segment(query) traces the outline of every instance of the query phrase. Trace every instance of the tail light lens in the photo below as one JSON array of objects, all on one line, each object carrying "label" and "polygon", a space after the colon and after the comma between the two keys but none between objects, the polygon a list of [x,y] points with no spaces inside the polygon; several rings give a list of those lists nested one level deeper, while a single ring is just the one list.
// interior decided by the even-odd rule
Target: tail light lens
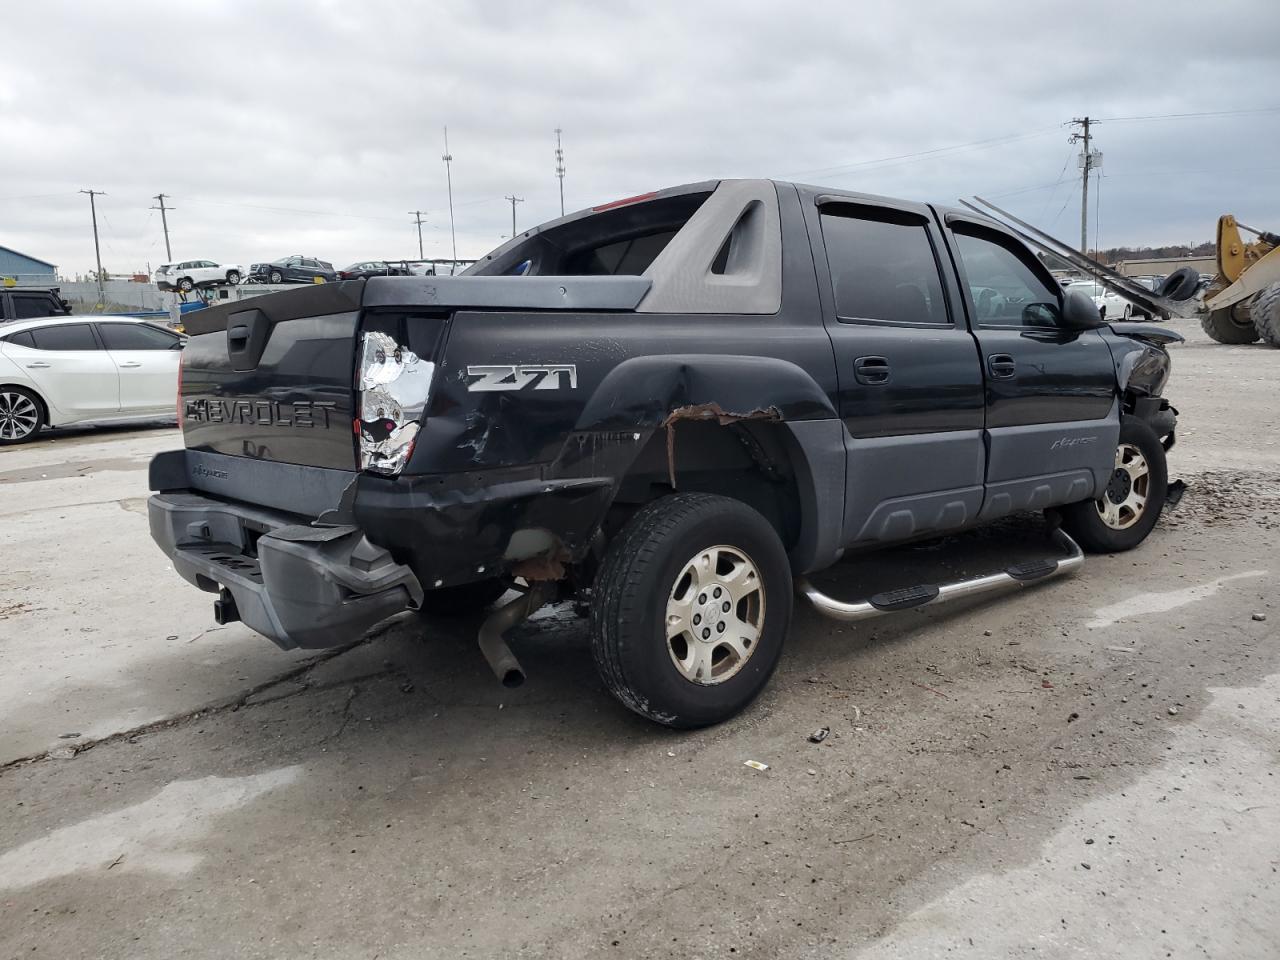
[{"label": "tail light lens", "polygon": [[411,455],[427,400],[434,371],[434,363],[422,359],[385,332],[367,331],[362,336],[359,368],[357,372],[359,453],[361,469],[389,476],[399,475]]}]

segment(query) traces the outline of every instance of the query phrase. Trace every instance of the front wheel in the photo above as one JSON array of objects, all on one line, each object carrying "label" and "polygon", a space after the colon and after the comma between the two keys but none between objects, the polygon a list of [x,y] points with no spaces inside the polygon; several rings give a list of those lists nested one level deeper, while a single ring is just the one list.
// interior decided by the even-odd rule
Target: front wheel
[{"label": "front wheel", "polygon": [[279,284],[283,282],[283,276],[281,272],[277,271],[271,271],[269,277],[269,282],[272,284]]},{"label": "front wheel", "polygon": [[1099,499],[1082,501],[1062,508],[1063,528],[1085,549],[1092,552],[1107,553],[1126,551],[1137,546],[1149,535],[1161,513],[1167,493],[1167,467],[1164,448],[1153,430],[1146,422],[1135,417],[1125,416],[1122,421],[1113,467],[1107,484]]},{"label": "front wheel", "polygon": [[776,668],[791,616],[792,577],[785,549],[773,527],[756,511],[736,499],[706,494],[679,494],[660,498],[639,510],[610,545],[596,581],[591,619],[591,644],[598,671],[607,688],[625,707],[655,722],[676,728],[694,728],[722,722],[739,712],[759,694]]},{"label": "front wheel", "polygon": [[241,275],[238,271],[232,270],[227,273],[226,280],[229,285],[238,285],[241,281]]}]

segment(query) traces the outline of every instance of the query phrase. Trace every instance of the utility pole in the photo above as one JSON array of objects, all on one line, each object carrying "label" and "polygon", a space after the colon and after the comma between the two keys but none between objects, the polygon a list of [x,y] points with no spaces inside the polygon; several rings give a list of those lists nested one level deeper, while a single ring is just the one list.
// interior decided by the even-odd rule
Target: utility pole
[{"label": "utility pole", "polygon": [[555,152],[556,166],[556,175],[559,180],[560,202],[560,211],[562,218],[565,214],[564,193],[564,177],[565,173],[564,160],[564,155],[561,142],[562,129],[557,127],[555,130],[556,138],[556,148]]},{"label": "utility pole", "polygon": [[166,246],[166,255],[167,261],[172,261],[170,242],[166,213],[176,208],[166,207],[165,202],[168,195],[162,193],[153,197],[159,201],[159,207],[154,206],[149,209],[158,209],[161,213],[163,229]]},{"label": "utility pole", "polygon": [[99,294],[99,304],[103,303],[105,299],[98,230],[96,219],[96,209],[95,196],[100,195],[106,195],[104,191],[88,190],[81,189],[80,193],[89,195],[90,199],[97,270],[96,276]]},{"label": "utility pole", "polygon": [[452,196],[451,173],[451,163],[453,159],[448,147],[447,124],[444,128],[444,143],[445,151],[442,158],[446,165],[446,170],[448,190],[448,198],[454,266],[456,270],[457,257],[456,234]]},{"label": "utility pole", "polygon": [[410,216],[414,216],[417,227],[419,246],[419,259],[424,260],[422,230],[422,225],[424,221],[423,211],[416,210],[408,212]]},{"label": "utility pole", "polygon": [[521,198],[511,195],[503,198],[511,202],[512,206],[512,239],[514,239],[516,235],[516,203],[525,201]]},{"label": "utility pole", "polygon": [[1069,143],[1082,142],[1082,149],[1080,165],[1082,170],[1081,240],[1080,252],[1087,256],[1088,252],[1087,232],[1088,188],[1093,157],[1090,149],[1091,137],[1090,127],[1092,122],[1088,116],[1074,119],[1069,123],[1081,127],[1081,132],[1073,133],[1069,139]]}]

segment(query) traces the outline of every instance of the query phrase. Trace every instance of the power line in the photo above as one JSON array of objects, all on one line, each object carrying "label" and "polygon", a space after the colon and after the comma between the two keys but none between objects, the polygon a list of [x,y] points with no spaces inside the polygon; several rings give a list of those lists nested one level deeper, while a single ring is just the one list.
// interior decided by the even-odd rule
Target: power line
[{"label": "power line", "polygon": [[1123,122],[1156,121],[1198,118],[1209,118],[1252,115],[1280,112],[1280,106],[1250,109],[1185,113],[1104,118],[1092,120],[1094,123],[1105,122]]},{"label": "power line", "polygon": [[160,193],[153,198],[159,200],[159,206],[149,208],[153,210],[158,209],[161,214],[166,250],[166,256],[169,261],[172,261],[169,233],[167,225],[167,210],[172,210],[172,207],[166,207],[165,202],[167,195]]},{"label": "power line", "polygon": [[1013,134],[935,148],[928,150],[868,160],[858,161],[836,166],[800,171],[785,175],[789,177],[812,175],[828,175],[848,170],[876,165],[910,161],[949,152],[1007,144],[1046,135],[1060,129],[1054,126],[1020,134]]}]

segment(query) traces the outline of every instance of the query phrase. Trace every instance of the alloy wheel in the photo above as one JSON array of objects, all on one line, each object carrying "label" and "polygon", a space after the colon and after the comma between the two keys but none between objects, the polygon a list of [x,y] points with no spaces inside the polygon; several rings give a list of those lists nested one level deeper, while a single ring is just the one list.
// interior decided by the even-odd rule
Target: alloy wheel
[{"label": "alloy wheel", "polygon": [[761,576],[754,562],[739,548],[719,545],[700,551],[680,568],[666,605],[666,640],[672,661],[686,680],[703,685],[719,684],[738,673],[758,647],[764,623],[765,595]]},{"label": "alloy wheel", "polygon": [[0,393],[0,439],[11,440],[23,439],[31,434],[38,426],[40,415],[36,404],[26,395],[9,391]]},{"label": "alloy wheel", "polygon": [[1123,530],[1136,524],[1145,511],[1150,489],[1150,467],[1140,450],[1134,444],[1122,443],[1117,448],[1113,472],[1102,497],[1095,502],[1098,513],[1104,524],[1112,529]]}]

